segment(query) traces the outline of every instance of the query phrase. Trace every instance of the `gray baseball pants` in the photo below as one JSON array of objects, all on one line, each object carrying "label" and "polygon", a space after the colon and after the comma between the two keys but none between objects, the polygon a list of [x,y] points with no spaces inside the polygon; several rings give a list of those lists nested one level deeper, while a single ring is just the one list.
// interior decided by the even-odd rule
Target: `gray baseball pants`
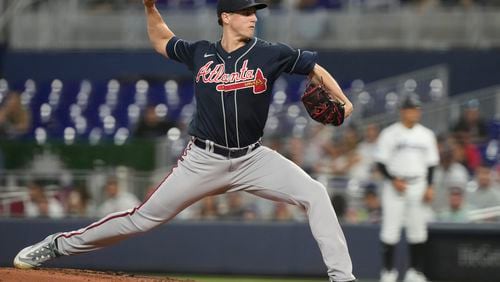
[{"label": "gray baseball pants", "polygon": [[167,222],[184,209],[205,196],[237,191],[245,191],[272,200],[282,201],[303,207],[306,211],[312,233],[320,248],[330,279],[337,281],[349,281],[355,279],[352,273],[352,265],[345,238],[324,186],[313,179],[299,167],[276,152],[264,146],[258,148],[244,156],[232,159],[201,149],[190,142],[177,164],[149,198],[139,206],[129,210],[111,214],[84,228],[74,231],[62,233],[57,239],[58,250],[63,256],[87,252],[105,247],[134,235],[146,232],[163,223]]}]

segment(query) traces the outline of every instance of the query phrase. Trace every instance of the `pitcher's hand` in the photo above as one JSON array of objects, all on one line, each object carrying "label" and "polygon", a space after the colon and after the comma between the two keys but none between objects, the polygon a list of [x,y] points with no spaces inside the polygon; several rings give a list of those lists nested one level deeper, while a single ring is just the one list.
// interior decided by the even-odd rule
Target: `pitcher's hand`
[{"label": "pitcher's hand", "polygon": [[156,0],[143,0],[143,4],[147,7],[150,8],[155,6]]},{"label": "pitcher's hand", "polygon": [[350,102],[346,102],[344,106],[345,112],[345,118],[349,117],[352,113],[353,111],[353,104],[349,101]]}]

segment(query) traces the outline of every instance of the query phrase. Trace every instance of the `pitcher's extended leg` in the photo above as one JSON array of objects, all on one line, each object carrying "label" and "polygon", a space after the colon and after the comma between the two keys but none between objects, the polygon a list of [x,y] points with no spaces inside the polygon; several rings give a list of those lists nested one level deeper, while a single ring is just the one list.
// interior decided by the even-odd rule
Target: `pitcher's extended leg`
[{"label": "pitcher's extended leg", "polygon": [[114,213],[86,227],[79,230],[59,234],[56,242],[59,253],[66,255],[87,252],[107,246],[137,234],[145,232],[169,220],[185,208],[206,195],[224,192],[226,178],[222,171],[227,170],[227,161],[215,159],[210,161],[203,155],[207,153],[195,146],[191,149],[187,149],[185,155],[179,160],[178,164],[159,186],[155,192],[142,205],[126,211]]},{"label": "pitcher's extended leg", "polygon": [[244,168],[245,173],[234,176],[233,183],[236,183],[235,190],[243,189],[248,192],[269,199],[283,201],[301,206],[306,209],[312,234],[318,243],[320,249],[330,277],[335,281],[351,281],[355,279],[352,273],[352,265],[345,238],[326,190],[324,186],[313,179],[295,164],[269,148],[264,147],[256,152],[252,159],[247,162],[243,161],[240,165]]}]

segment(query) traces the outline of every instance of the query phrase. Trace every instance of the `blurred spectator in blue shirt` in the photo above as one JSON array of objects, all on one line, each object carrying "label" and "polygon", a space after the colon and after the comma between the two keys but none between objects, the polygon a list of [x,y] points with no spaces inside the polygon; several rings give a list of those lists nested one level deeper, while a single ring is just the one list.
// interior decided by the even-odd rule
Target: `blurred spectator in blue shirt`
[{"label": "blurred spectator in blue shirt", "polygon": [[483,160],[483,162],[489,166],[494,167],[500,165],[500,119],[496,119],[490,123],[489,132],[489,140],[481,147],[481,151]]}]

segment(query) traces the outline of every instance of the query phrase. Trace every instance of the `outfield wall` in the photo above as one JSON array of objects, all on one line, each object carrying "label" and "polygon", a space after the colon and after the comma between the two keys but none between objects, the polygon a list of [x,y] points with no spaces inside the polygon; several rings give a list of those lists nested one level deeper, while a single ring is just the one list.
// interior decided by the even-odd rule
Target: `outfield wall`
[{"label": "outfield wall", "polygon": [[[172,222],[140,236],[130,239],[115,246],[87,254],[64,258],[48,263],[49,267],[59,267],[148,272],[242,274],[304,276],[324,276],[326,271],[318,248],[307,225],[299,223],[180,222]],[[426,272],[431,279],[442,281],[500,281],[500,225],[440,225],[430,227],[430,241],[427,251]],[[64,230],[73,230],[89,224],[89,220],[62,220],[0,219],[1,236],[0,245],[0,266],[9,266],[17,251],[24,246],[35,242],[48,234]],[[378,236],[379,227],[375,225],[343,225],[349,245],[356,275],[361,278],[378,278],[380,263]],[[400,245],[397,252],[398,268],[404,268],[406,249]]]}]

